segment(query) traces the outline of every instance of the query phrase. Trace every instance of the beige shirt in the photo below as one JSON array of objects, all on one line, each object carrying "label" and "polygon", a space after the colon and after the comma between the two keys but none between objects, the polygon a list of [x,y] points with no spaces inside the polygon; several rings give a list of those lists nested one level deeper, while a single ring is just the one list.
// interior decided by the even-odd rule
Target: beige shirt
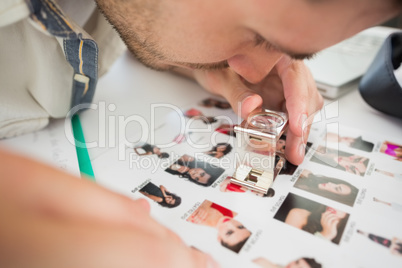
[{"label": "beige shirt", "polygon": [[[66,60],[60,41],[43,30],[29,18],[30,11],[24,0],[0,0],[0,138],[11,137],[38,130],[46,126],[51,118],[65,117],[70,108],[73,74],[73,69]],[[97,42],[99,48],[98,63],[98,72],[99,76],[103,75],[119,55],[125,50],[125,46],[115,31],[97,10],[92,0],[56,0],[64,10],[68,18],[69,13],[75,20],[75,24],[79,26]]]}]

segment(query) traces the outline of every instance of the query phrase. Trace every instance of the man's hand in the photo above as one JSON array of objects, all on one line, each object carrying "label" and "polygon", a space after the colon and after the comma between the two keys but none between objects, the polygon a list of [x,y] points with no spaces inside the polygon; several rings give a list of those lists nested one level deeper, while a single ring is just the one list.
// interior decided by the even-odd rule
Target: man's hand
[{"label": "man's hand", "polygon": [[208,256],[185,245],[178,236],[152,219],[149,214],[149,204],[143,199],[133,200],[105,189],[87,180],[79,179],[39,163],[0,150],[0,209],[2,216],[0,223],[0,267],[149,267],[205,267],[216,264]]},{"label": "man's hand", "polygon": [[249,83],[229,68],[221,70],[211,70],[207,71],[197,70],[193,71],[193,75],[198,82],[206,89],[215,94],[224,96],[230,103],[235,112],[243,118],[247,118],[250,112],[260,107],[281,111],[287,111],[289,116],[289,129],[287,133],[286,148],[285,153],[288,160],[297,165],[301,163],[304,157],[305,146],[313,118],[308,117],[322,108],[323,100],[316,87],[314,81],[310,72],[303,62],[293,60],[284,55],[278,62],[273,69],[263,80],[256,84]]}]

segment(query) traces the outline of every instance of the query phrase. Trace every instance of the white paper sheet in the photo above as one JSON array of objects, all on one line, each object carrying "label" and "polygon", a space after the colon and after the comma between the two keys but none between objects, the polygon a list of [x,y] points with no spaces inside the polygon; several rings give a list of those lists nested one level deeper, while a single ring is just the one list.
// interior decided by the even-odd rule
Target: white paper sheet
[{"label": "white paper sheet", "polygon": [[40,161],[74,175],[80,176],[80,172],[75,147],[66,136],[66,132],[65,129],[71,133],[71,122],[63,119],[56,120],[51,120],[49,125],[45,129],[35,132],[9,139],[1,140],[0,145],[1,146],[10,150],[34,159]]},{"label": "white paper sheet", "polygon": [[[243,189],[232,187],[223,191],[226,177],[234,173],[234,150],[219,159],[204,154],[218,143],[229,143],[234,148],[235,137],[213,131],[226,122],[226,117],[236,120],[236,116],[230,110],[202,107],[197,100],[191,105],[180,108],[184,114],[190,109],[196,109],[206,116],[218,118],[216,122],[207,125],[198,119],[191,123],[193,128],[210,128],[202,133],[194,131],[185,140],[165,148],[164,145],[174,140],[181,116],[176,117],[169,113],[159,116],[158,120],[165,122],[155,129],[153,143],[147,140],[141,141],[160,147],[160,152],[169,153],[169,158],[160,158],[154,153],[145,154],[147,148],[151,153],[153,146],[141,148],[145,143],[127,145],[122,155],[117,147],[109,150],[93,160],[93,167],[97,177],[97,182],[132,198],[145,197],[140,191],[150,182],[158,188],[163,185],[167,191],[181,197],[181,204],[172,208],[164,207],[150,199],[152,216],[160,222],[179,234],[188,244],[210,254],[224,267],[251,267],[255,265],[252,261],[258,258],[264,258],[267,262],[285,266],[292,262],[301,258],[312,258],[324,267],[398,267],[402,265],[402,257],[391,253],[384,243],[388,243],[394,238],[402,239],[402,231],[399,226],[402,219],[402,198],[400,194],[402,187],[402,163],[399,159],[384,152],[383,144],[385,140],[401,145],[402,139],[394,137],[380,137],[374,133],[367,133],[341,125],[336,128],[338,136],[343,137],[339,143],[334,139],[334,135],[328,135],[326,129],[314,124],[310,138],[311,146],[308,150],[305,161],[289,174],[278,175],[273,186],[276,194],[272,197],[262,197]],[[238,254],[218,243],[219,228],[213,224],[208,225],[198,224],[188,221],[203,203],[214,203],[234,212],[235,216],[230,217],[245,226],[252,233]],[[207,162],[214,164],[215,168],[207,165],[204,169],[215,181],[209,186],[203,186],[192,183],[190,178],[167,172],[184,154],[198,159],[198,163]],[[323,190],[309,189],[302,185],[294,186],[303,177],[309,177],[309,172],[317,188],[319,184],[342,184],[349,196],[322,194]],[[335,230],[336,234],[332,240],[321,238],[323,214],[332,215],[339,210]],[[306,227],[309,214],[316,217],[316,227]],[[319,156],[316,149],[328,148],[327,155]],[[350,140],[361,137],[354,147],[349,146]],[[340,164],[334,167],[330,165],[336,160],[341,160]],[[324,160],[324,164],[320,162],[311,160],[317,157]],[[371,239],[356,230],[371,234]],[[182,116],[182,121],[191,122],[188,117]],[[294,215],[297,220],[292,222],[289,215]],[[386,238],[381,244],[372,240],[380,240]],[[137,146],[139,155],[134,151]],[[334,152],[338,153],[334,159]]]}]

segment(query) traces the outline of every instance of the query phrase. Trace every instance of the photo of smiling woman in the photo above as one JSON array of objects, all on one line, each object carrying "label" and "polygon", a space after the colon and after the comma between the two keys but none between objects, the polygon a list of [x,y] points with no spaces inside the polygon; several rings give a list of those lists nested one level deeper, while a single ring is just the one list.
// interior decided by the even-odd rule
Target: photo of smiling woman
[{"label": "photo of smiling woman", "polygon": [[216,229],[218,233],[217,235],[218,240],[221,244],[223,246],[237,253],[239,253],[241,249],[252,234],[243,224],[233,218],[238,214],[230,210],[206,199],[186,220],[193,223],[212,227]]},{"label": "photo of smiling woman", "polygon": [[342,203],[349,206],[353,206],[359,191],[360,190],[348,182],[338,179],[314,174],[308,170],[303,170],[300,176],[294,185],[294,187],[298,188],[317,195]]},{"label": "photo of smiling woman", "polygon": [[206,162],[202,161],[195,160],[195,158],[188,155],[184,155],[178,159],[178,160],[168,167],[165,171],[173,175],[177,175],[182,178],[187,178],[189,181],[202,186],[210,186],[224,171],[224,169],[213,165]]},{"label": "photo of smiling woman", "polygon": [[158,187],[154,184],[150,182],[149,183],[139,190],[139,192],[156,202],[163,207],[172,208],[179,206],[181,203],[181,198],[175,194],[171,193],[162,185]]}]

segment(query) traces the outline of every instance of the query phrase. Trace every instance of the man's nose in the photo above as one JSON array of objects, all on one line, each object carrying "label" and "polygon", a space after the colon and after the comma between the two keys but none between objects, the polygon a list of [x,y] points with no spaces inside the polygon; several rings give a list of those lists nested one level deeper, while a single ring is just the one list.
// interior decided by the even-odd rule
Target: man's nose
[{"label": "man's nose", "polygon": [[241,51],[237,54],[227,60],[229,65],[232,70],[241,76],[250,83],[255,84],[263,80],[281,58],[284,54],[280,52],[273,49],[268,49],[263,46],[258,46],[256,47],[248,48]]}]

